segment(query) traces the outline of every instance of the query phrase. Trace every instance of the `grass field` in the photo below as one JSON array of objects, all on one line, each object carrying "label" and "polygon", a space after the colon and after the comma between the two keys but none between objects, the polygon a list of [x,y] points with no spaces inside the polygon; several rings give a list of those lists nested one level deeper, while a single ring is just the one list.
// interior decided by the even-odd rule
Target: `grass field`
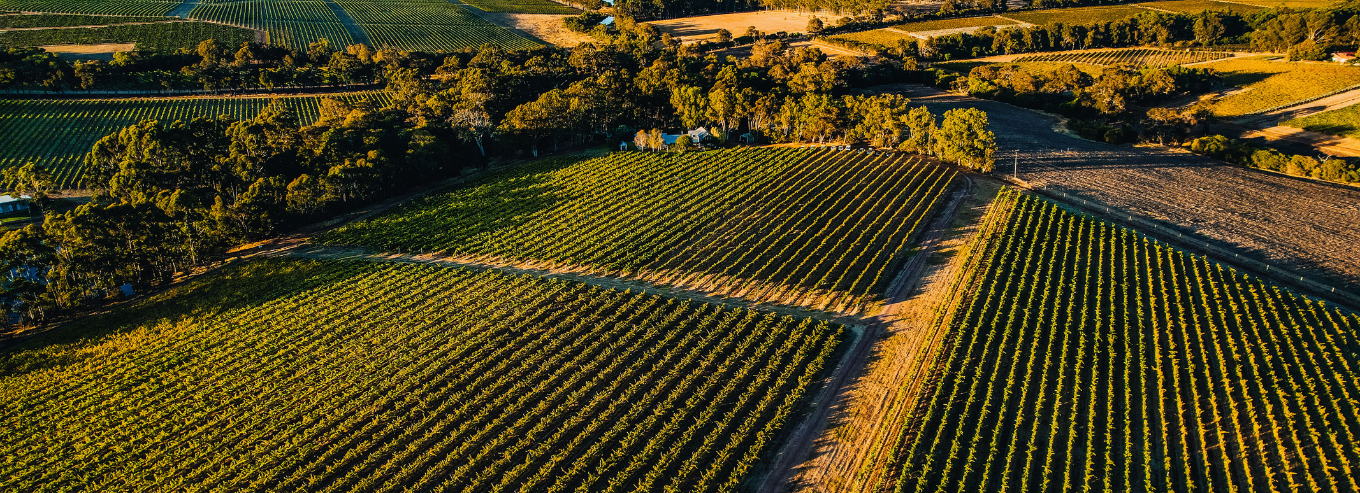
[{"label": "grass field", "polygon": [[1266,9],[1262,7],[1242,3],[1226,2],[1211,0],[1171,0],[1167,1],[1148,2],[1135,5],[1145,6],[1156,9],[1188,13],[1196,13],[1208,10],[1223,12],[1230,12],[1248,14]]},{"label": "grass field", "polygon": [[586,286],[573,282],[409,264],[274,259],[233,266],[189,284],[0,351],[0,419],[3,429],[0,487],[8,491],[83,489],[103,491],[191,488],[221,491],[520,491],[652,491],[721,491],[742,483],[804,409],[800,406],[848,333],[826,323]]},{"label": "grass field", "polygon": [[1346,107],[1282,122],[1282,125],[1339,136],[1360,139],[1360,105],[1352,105]]},{"label": "grass field", "polygon": [[830,151],[759,149],[682,154],[629,152],[596,159],[548,161],[417,201],[367,221],[314,238],[318,243],[368,246],[385,249],[440,251],[450,255],[625,275],[748,299],[855,312],[877,299],[908,252],[909,238],[922,226],[935,204],[946,197],[956,176],[953,171],[905,157]]},{"label": "grass field", "polygon": [[1084,52],[1075,52],[1049,53],[1023,56],[1016,59],[1015,62],[1046,62],[1083,63],[1110,66],[1128,64],[1159,67],[1204,62],[1233,57],[1232,53],[1166,50],[1134,48],[1130,49]]},{"label": "grass field", "polygon": [[75,14],[142,16],[163,16],[184,2],[177,0],[0,0],[0,10],[32,12],[43,12]]},{"label": "grass field", "polygon": [[[100,138],[145,119],[174,120],[225,115],[240,119],[252,118],[270,102],[270,98],[178,98],[172,99],[58,100],[0,100],[0,167],[18,166],[30,161],[39,163],[53,172],[62,188],[80,188],[84,156]],[[281,100],[295,111],[303,124],[309,124],[318,118],[320,97],[286,97]],[[363,97],[376,97],[380,102],[386,99],[386,93],[356,93],[329,97],[353,101]]]},{"label": "grass field", "polygon": [[1133,16],[1149,10],[1133,6],[1116,5],[1110,6],[1085,7],[1065,9],[1047,9],[1043,10],[1008,12],[1003,14],[1006,18],[1027,23],[1039,25],[1056,23],[1073,24],[1085,24],[1097,22],[1107,22]]},{"label": "grass field", "polygon": [[1348,67],[1332,63],[1314,62],[1287,62],[1282,60],[1271,60],[1269,55],[1229,59],[1205,64],[1199,67],[1215,69],[1223,75],[1226,84],[1245,89],[1213,102],[1213,110],[1218,116],[1227,117],[1247,115],[1285,105],[1308,100],[1360,84],[1360,67]]},{"label": "grass field", "polygon": [[907,428],[911,437],[900,445],[897,491],[1184,491],[1354,491],[1360,447],[1352,437],[1360,422],[1353,397],[1360,389],[1354,375],[1360,318],[1106,223],[1071,214],[1051,203],[1012,193],[1004,195],[977,238],[978,243],[937,322],[949,329],[935,361],[935,386]]},{"label": "grass field", "polygon": [[172,22],[166,23],[122,25],[88,28],[29,30],[0,32],[0,48],[7,47],[79,44],[134,43],[137,49],[171,51],[181,48],[193,48],[205,39],[216,39],[233,46],[255,39],[255,33],[251,30],[202,22]]},{"label": "grass field", "polygon": [[574,8],[548,0],[463,0],[466,4],[471,5],[487,12],[539,14],[563,14],[572,15],[581,12]]}]

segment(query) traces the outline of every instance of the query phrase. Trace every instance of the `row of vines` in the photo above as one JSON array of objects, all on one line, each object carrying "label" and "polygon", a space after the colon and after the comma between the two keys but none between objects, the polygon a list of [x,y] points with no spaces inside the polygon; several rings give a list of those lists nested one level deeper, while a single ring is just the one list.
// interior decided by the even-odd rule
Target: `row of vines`
[{"label": "row of vines", "polygon": [[933,389],[923,396],[889,467],[896,479],[895,491],[1192,491],[1357,491],[1360,465],[1357,359],[1359,317],[1104,222],[1067,212],[1050,202],[1004,191],[992,213],[998,226],[980,233],[972,268],[962,274],[954,304],[937,320],[950,330],[933,369]]},{"label": "row of vines", "polygon": [[0,456],[0,488],[9,491],[118,491],[178,489],[197,491],[732,491],[746,480],[801,411],[800,405],[846,335],[827,323],[587,286],[567,281],[448,269],[422,264],[273,259],[239,266],[73,328],[76,342],[57,333],[41,343],[0,353]]},{"label": "row of vines", "polygon": [[1205,62],[1234,57],[1232,53],[1220,52],[1151,49],[1140,48],[1102,51],[1053,53],[1021,56],[1014,62],[1057,62],[1084,63],[1110,66],[1123,65],[1148,66],[1160,67]]},{"label": "row of vines", "polygon": [[[238,119],[251,119],[270,103],[271,98],[182,98],[176,99],[58,100],[0,100],[0,168],[34,162],[48,168],[57,178],[60,188],[80,188],[84,156],[98,139],[144,120],[171,121],[225,115]],[[309,124],[319,117],[321,97],[285,97],[280,100],[297,114],[302,123]],[[350,102],[371,98],[381,105],[390,98],[385,92],[332,95],[327,97]]]},{"label": "row of vines", "polygon": [[547,160],[414,202],[380,216],[319,236],[319,243],[369,246],[387,250],[433,252],[480,261],[517,263],[633,277],[754,300],[850,312],[860,311],[881,293],[909,252],[909,242],[954,184],[955,171],[899,154],[878,154],[784,148],[728,150],[690,154],[627,152],[594,159],[570,158]]}]

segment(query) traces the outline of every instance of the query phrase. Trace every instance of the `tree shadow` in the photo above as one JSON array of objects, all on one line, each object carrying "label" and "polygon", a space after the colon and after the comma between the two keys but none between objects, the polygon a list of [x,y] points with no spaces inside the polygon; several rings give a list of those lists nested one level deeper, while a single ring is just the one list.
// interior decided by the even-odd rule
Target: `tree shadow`
[{"label": "tree shadow", "polygon": [[367,273],[379,265],[338,269],[323,262],[274,259],[258,259],[237,265],[226,266],[185,283],[105,311],[64,322],[48,330],[0,342],[0,377],[15,376],[78,363],[86,359],[106,357],[112,351],[134,350],[160,340],[173,325],[191,320],[205,320],[235,311],[249,309],[317,287],[341,282]]}]

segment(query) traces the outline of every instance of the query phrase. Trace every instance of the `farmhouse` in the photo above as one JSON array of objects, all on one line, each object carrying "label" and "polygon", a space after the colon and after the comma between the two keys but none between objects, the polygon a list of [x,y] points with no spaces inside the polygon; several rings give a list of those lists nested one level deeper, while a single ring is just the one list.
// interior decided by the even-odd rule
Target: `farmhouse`
[{"label": "farmhouse", "polygon": [[1344,52],[1337,52],[1333,53],[1332,61],[1340,63],[1347,63],[1355,59],[1355,52],[1349,51]]},{"label": "farmhouse", "polygon": [[10,195],[0,195],[0,214],[14,212],[29,209],[29,202],[32,196],[26,195],[21,195],[18,199]]}]

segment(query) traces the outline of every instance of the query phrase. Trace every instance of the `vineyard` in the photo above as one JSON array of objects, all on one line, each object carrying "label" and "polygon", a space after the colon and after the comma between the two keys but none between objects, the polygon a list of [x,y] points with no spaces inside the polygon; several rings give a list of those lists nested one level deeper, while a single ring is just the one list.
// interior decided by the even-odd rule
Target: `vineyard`
[{"label": "vineyard", "polygon": [[[1153,9],[1187,13],[1198,13],[1204,11],[1231,12],[1243,14],[1251,14],[1266,8],[1237,2],[1229,2],[1210,0],[1171,0],[1145,3],[1137,5]],[[1271,2],[1261,2],[1266,5]]]},{"label": "vineyard", "polygon": [[[178,99],[58,100],[0,100],[0,167],[18,166],[32,160],[52,170],[62,188],[80,188],[84,156],[98,139],[146,119],[170,121],[224,115],[239,119],[250,119],[271,102],[270,98],[186,98]],[[302,123],[309,124],[319,117],[320,97],[287,97],[279,99],[297,114]],[[387,93],[375,93],[332,95],[327,97],[353,102],[365,98],[373,98],[380,103],[386,103]]]},{"label": "vineyard", "polygon": [[7,10],[29,12],[45,12],[71,14],[113,15],[132,16],[165,16],[175,7],[183,3],[179,0],[0,0],[0,10]]},{"label": "vineyard", "polygon": [[418,264],[261,260],[216,274],[0,355],[2,454],[0,489],[18,491],[85,489],[104,491],[193,488],[208,491],[660,491],[732,491],[772,449],[847,334],[827,323],[586,286],[566,281],[450,269]]},{"label": "vineyard", "polygon": [[549,0],[466,0],[462,2],[487,12],[538,14],[561,14],[570,15],[580,13],[577,9]]},{"label": "vineyard", "polygon": [[0,15],[0,28],[8,29],[14,28],[55,27],[101,25],[140,22],[163,22],[168,19],[161,17],[134,17],[112,16],[45,14],[41,15],[13,14]]},{"label": "vineyard", "polygon": [[1245,89],[1214,101],[1212,108],[1217,116],[1228,117],[1243,116],[1297,102],[1305,101],[1351,87],[1360,85],[1360,67],[1346,66],[1332,63],[1288,62],[1269,56],[1240,57],[1212,62],[1203,66],[1219,72],[1224,78],[1225,84]]},{"label": "vineyard", "polygon": [[1356,139],[1360,139],[1360,105],[1353,105],[1300,118],[1293,119],[1282,122],[1281,125],[1299,128],[1306,130]]},{"label": "vineyard", "polygon": [[1082,52],[1072,52],[1050,53],[1024,56],[1016,59],[1015,62],[1049,62],[1082,63],[1109,66],[1130,64],[1138,66],[1163,67],[1211,61],[1234,57],[1233,53],[1218,52],[1148,49],[1128,49]]},{"label": "vineyard", "polygon": [[1359,317],[1103,222],[1071,213],[1035,197],[1003,191],[976,238],[977,246],[937,321],[950,330],[936,357],[933,388],[922,400],[897,449],[897,491],[1189,491],[1357,491],[1360,421],[1354,396],[1360,393],[1354,374]]},{"label": "vineyard", "polygon": [[1108,22],[1134,16],[1150,10],[1134,6],[1118,5],[1103,6],[1007,12],[1003,15],[1007,19],[1037,25],[1060,23],[1074,25],[1082,25],[1100,22]]},{"label": "vineyard", "polygon": [[77,44],[134,43],[139,50],[173,51],[180,48],[194,48],[203,40],[215,39],[234,46],[246,41],[254,41],[254,32],[246,29],[201,22],[162,22],[164,23],[117,25],[88,28],[26,30],[0,32],[0,48],[11,47]]},{"label": "vineyard", "polygon": [[360,245],[392,250],[436,252],[477,261],[521,263],[541,267],[640,277],[652,281],[749,299],[847,312],[859,312],[877,299],[909,252],[909,240],[949,191],[957,175],[949,169],[898,155],[788,149],[758,149],[683,154],[627,152],[589,160],[567,158],[543,161],[441,194],[418,200],[385,214],[317,237],[318,243]]},{"label": "vineyard", "polygon": [[337,0],[338,4],[351,15],[376,46],[389,46],[406,50],[435,51],[452,51],[478,47],[484,44],[495,44],[511,49],[534,48],[537,44],[514,33],[493,24],[473,14],[464,8],[444,0],[411,0],[389,1],[357,0]]},{"label": "vineyard", "polygon": [[308,45],[324,37],[335,49],[354,44],[353,40],[334,12],[321,0],[295,0],[281,1],[247,0],[243,1],[203,1],[189,13],[189,18],[267,31],[271,43],[299,50],[306,50]]}]

